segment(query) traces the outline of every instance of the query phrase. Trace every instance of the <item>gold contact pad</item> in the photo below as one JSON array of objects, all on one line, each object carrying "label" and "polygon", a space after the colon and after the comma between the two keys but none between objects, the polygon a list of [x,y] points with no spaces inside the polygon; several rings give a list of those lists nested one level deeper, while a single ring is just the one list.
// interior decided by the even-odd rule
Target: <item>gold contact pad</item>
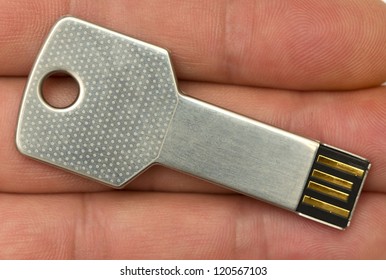
[{"label": "gold contact pad", "polygon": [[350,215],[350,211],[334,205],[327,203],[309,196],[305,195],[303,198],[302,203],[306,204],[313,207],[320,209],[325,211],[342,217],[347,219]]},{"label": "gold contact pad", "polygon": [[353,183],[351,182],[335,176],[328,174],[318,170],[314,169],[311,176],[333,184],[347,189],[351,190],[352,188]]},{"label": "gold contact pad", "polygon": [[357,168],[352,166],[333,159],[327,157],[322,155],[319,155],[317,159],[317,162],[325,165],[338,170],[345,172],[358,177],[362,178],[364,174],[364,170]]},{"label": "gold contact pad", "polygon": [[315,183],[317,182],[310,181],[308,184],[307,188],[331,197],[347,202],[348,200],[349,194],[342,192],[332,188],[326,186],[321,184]]}]

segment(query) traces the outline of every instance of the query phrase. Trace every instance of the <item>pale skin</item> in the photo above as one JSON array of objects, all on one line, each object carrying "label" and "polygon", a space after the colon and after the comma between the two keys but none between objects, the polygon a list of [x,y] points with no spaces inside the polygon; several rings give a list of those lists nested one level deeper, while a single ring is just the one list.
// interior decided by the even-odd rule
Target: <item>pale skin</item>
[{"label": "pale skin", "polygon": [[[239,259],[261,258],[276,259],[386,259],[386,87],[380,86],[386,79],[386,5],[378,0],[338,0],[182,1],[48,1],[10,1],[2,0],[0,6],[0,132],[0,259]],[[18,110],[29,71],[42,43],[50,28],[59,17],[67,13],[165,48],[170,50],[181,90],[192,96],[298,134],[325,142],[368,158],[373,164],[350,228],[343,232],[300,217],[294,214],[163,167],[154,166],[128,185],[124,191],[114,191],[110,188],[22,156],[16,149],[14,142]]]}]

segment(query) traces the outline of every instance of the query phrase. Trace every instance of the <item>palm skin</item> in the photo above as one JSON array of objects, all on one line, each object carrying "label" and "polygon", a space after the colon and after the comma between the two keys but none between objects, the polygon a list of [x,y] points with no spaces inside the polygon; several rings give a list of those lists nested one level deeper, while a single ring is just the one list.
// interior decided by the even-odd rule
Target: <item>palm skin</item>
[{"label": "palm skin", "polygon": [[[9,1],[1,0],[0,16],[2,26],[0,33],[0,214],[0,259],[11,259],[247,259],[251,258],[284,259],[353,259],[386,258],[386,110],[386,88],[379,85],[386,80],[386,5],[376,0],[310,0],[180,1],[176,0],[160,1]],[[372,162],[372,167],[350,228],[342,232],[299,217],[291,213],[160,166],[155,166],[128,185],[124,191],[114,191],[107,187],[26,158],[17,152],[14,141],[18,110],[29,70],[49,29],[58,18],[66,14],[70,14],[169,49],[175,66],[181,90],[192,96],[298,134],[319,140],[366,157]]]}]

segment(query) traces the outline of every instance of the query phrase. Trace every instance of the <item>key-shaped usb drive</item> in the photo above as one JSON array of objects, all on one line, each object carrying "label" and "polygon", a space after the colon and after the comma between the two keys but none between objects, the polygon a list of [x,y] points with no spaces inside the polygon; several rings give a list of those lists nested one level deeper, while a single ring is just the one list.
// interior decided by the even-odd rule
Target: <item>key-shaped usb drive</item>
[{"label": "key-shaped usb drive", "polygon": [[[16,141],[18,148],[23,154],[99,181],[118,189],[153,164],[161,164],[224,186],[241,193],[276,205],[317,221],[339,228],[346,228],[350,221],[370,165],[365,159],[309,139],[304,138],[183,95],[179,92],[169,56],[166,50],[72,17],[67,17],[60,20],[52,29],[39,55],[28,80],[20,112]],[[76,102],[69,107],[62,109],[54,108],[47,103],[42,95],[42,84],[47,76],[57,71],[67,72],[77,80],[80,90]]]}]

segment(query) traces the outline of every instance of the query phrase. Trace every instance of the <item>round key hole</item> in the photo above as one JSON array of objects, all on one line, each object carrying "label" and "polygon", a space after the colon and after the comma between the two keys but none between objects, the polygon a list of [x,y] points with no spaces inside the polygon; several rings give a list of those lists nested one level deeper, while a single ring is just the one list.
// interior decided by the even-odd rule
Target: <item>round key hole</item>
[{"label": "round key hole", "polygon": [[41,88],[41,95],[44,101],[50,106],[56,109],[64,109],[69,107],[74,104],[77,100],[79,96],[80,92],[80,87],[78,82],[72,75],[64,71],[60,71],[51,73],[44,78]]}]

